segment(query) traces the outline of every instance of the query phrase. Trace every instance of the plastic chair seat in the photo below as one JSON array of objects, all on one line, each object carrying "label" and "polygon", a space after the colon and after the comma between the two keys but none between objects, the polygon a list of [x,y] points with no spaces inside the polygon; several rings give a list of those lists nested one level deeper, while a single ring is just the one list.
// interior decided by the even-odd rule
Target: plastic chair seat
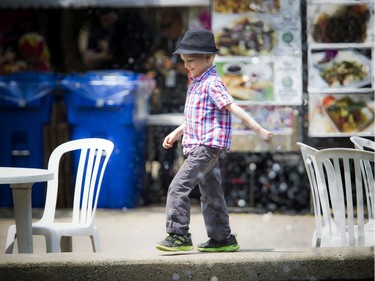
[{"label": "plastic chair seat", "polygon": [[[320,247],[346,247],[353,246],[370,247],[374,246],[375,233],[374,224],[374,219],[364,225],[364,242],[361,246],[357,243],[354,245],[349,245],[349,230],[347,226],[345,228],[345,241],[347,241],[344,245],[342,242],[342,236],[335,225],[332,229],[331,235],[329,229],[324,227],[322,231],[322,235]],[[358,235],[358,225],[354,225],[354,238],[357,242],[359,238]]]}]

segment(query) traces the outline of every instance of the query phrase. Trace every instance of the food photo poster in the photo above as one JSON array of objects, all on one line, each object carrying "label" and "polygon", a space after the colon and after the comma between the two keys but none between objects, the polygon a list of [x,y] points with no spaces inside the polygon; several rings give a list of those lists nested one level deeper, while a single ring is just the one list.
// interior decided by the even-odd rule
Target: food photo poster
[{"label": "food photo poster", "polygon": [[256,151],[281,150],[288,151],[296,149],[293,145],[300,131],[296,128],[298,111],[294,109],[302,104],[303,81],[302,72],[301,15],[300,0],[277,0],[269,1],[247,0],[242,1],[228,0],[212,0],[212,27],[219,53],[215,58],[215,63],[219,75],[225,83],[234,99],[244,110],[249,112],[258,122],[273,132],[275,141],[273,145],[260,145],[254,133],[242,126],[240,121],[233,118],[233,135],[231,151]]},{"label": "food photo poster", "polygon": [[292,0],[257,1],[253,0],[239,1],[229,0],[213,0],[212,23],[212,29],[214,33],[219,53],[215,61],[219,74],[226,84],[237,103],[244,105],[258,104],[277,105],[302,105],[302,66],[301,33],[300,0]]},{"label": "food photo poster", "polygon": [[374,1],[326,1],[312,0],[307,2],[307,19],[308,67],[309,121],[308,135],[312,137],[347,137],[355,135],[374,136]]},{"label": "food photo poster", "polygon": [[[287,122],[275,122],[283,127],[279,130],[272,124],[268,124],[274,131],[275,135],[298,137],[302,132],[296,125],[299,108],[307,103],[308,111],[308,136],[313,137],[345,137],[355,135],[374,136],[374,2],[370,0],[307,0],[303,12],[300,0],[279,0],[269,1],[247,0],[243,1],[225,0],[212,0],[212,14],[211,25],[219,52],[215,59],[218,73],[226,84],[235,101],[245,109],[253,111],[257,107],[258,122],[275,119],[282,115]],[[235,135],[247,134],[244,129],[235,126]],[[302,46],[302,21],[307,30],[303,30],[306,47]],[[303,96],[303,81],[306,81],[306,92]],[[306,66],[302,61],[304,51],[306,55]],[[307,17],[301,17],[302,11]],[[284,114],[293,111],[292,115]]]}]

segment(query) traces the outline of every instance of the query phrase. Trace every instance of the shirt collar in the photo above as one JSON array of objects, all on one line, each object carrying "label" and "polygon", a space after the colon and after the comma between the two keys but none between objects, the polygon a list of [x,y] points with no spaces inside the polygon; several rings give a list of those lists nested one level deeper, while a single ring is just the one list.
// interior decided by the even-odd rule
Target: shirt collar
[{"label": "shirt collar", "polygon": [[216,73],[216,65],[213,65],[199,76],[197,77],[192,77],[192,80],[195,81],[199,82],[205,79],[212,74]]}]

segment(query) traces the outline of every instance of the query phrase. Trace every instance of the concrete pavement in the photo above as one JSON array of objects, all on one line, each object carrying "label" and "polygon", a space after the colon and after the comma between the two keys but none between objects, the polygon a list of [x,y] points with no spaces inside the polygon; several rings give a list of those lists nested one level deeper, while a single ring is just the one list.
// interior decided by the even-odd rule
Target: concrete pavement
[{"label": "concrete pavement", "polygon": [[[154,206],[123,210],[99,209],[96,216],[96,224],[99,229],[101,237],[102,252],[147,252],[156,254],[160,252],[155,247],[156,242],[165,238],[164,206]],[[237,239],[242,249],[299,248],[306,248],[310,247],[312,234],[314,229],[314,218],[311,214],[303,215],[287,215],[267,213],[259,214],[254,212],[240,213],[232,209],[230,220],[232,232],[237,234]],[[194,245],[207,241],[207,237],[202,215],[198,206],[194,205],[191,214],[191,230]],[[8,209],[0,210],[0,247],[5,244],[7,228],[14,223],[12,210]],[[86,237],[75,237],[73,241],[73,251],[86,253],[92,251],[90,239]],[[34,236],[34,253],[45,253],[45,245],[44,238],[40,236]],[[57,211],[57,220],[63,222],[70,215],[63,208]],[[41,215],[43,210],[33,209],[33,217],[36,221]]]},{"label": "concrete pavement", "polygon": [[[311,249],[311,239],[314,228],[314,217],[310,214],[303,215],[241,213],[230,212],[232,232],[237,234],[237,239],[242,249],[235,253],[200,253],[195,250],[187,253],[166,253],[155,250],[155,243],[165,238],[164,207],[143,207],[129,210],[98,210],[96,221],[101,237],[102,253],[92,253],[90,239],[86,237],[73,238],[73,253],[46,254],[43,237],[34,237],[34,254],[16,254],[10,255],[0,254],[0,280],[176,280],[337,280],[374,280],[374,248],[347,248]],[[207,240],[203,219],[198,206],[193,206],[191,218],[191,231],[194,245]],[[0,209],[0,245],[4,248],[7,228],[13,221],[12,211],[8,209]],[[67,211],[59,210],[57,214],[58,220],[63,221],[67,216]],[[37,219],[41,214],[41,210],[34,210],[33,218]]]}]

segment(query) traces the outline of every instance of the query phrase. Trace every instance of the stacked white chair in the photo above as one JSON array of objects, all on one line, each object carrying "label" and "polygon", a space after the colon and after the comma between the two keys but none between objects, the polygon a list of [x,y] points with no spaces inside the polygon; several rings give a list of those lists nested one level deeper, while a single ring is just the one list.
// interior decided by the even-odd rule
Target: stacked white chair
[{"label": "stacked white chair", "polygon": [[[371,171],[375,168],[367,161],[362,161],[361,165],[362,173],[368,177],[365,182],[366,200],[367,198],[368,213],[370,217],[370,218],[375,219],[375,202],[374,204],[375,197],[374,190],[373,185],[374,187],[374,181],[373,174]],[[361,150],[374,152],[375,150],[375,142],[368,139],[357,136],[354,136],[349,139],[354,143],[355,148]]]},{"label": "stacked white chair", "polygon": [[374,151],[375,151],[375,142],[365,138],[357,136],[352,136],[354,137],[350,137],[350,139],[353,143],[355,147],[355,148],[363,150]]},{"label": "stacked white chair", "polygon": [[[339,148],[332,148],[319,150],[315,156],[316,163],[320,177],[318,184],[321,189],[327,189],[329,194],[330,204],[332,211],[332,220],[334,224],[330,225],[328,231],[328,246],[337,247],[347,246],[358,247],[374,247],[374,209],[371,196],[374,194],[374,152],[365,151],[357,149]],[[373,167],[365,170],[363,166]],[[322,239],[322,248],[323,246],[323,237]]]},{"label": "stacked white chair", "polygon": [[330,242],[328,238],[329,229],[335,229],[335,225],[331,218],[330,211],[328,194],[326,189],[319,185],[320,182],[319,175],[316,164],[315,156],[318,150],[301,142],[297,142],[300,148],[303,160],[308,177],[311,189],[312,202],[313,206],[315,221],[315,230],[313,234],[312,243],[312,247],[325,247],[329,246]]}]

